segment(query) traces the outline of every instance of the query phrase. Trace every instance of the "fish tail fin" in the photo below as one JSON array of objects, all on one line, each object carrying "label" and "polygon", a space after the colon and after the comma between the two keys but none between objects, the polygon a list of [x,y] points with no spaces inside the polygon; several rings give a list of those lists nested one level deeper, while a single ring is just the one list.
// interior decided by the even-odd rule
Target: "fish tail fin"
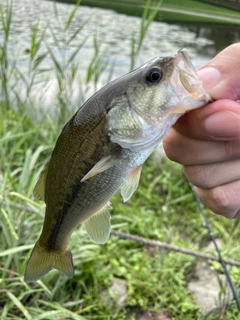
[{"label": "fish tail fin", "polygon": [[33,249],[32,253],[26,267],[24,278],[25,282],[37,281],[46,274],[53,268],[54,268],[60,271],[70,278],[74,276],[74,270],[71,251],[68,249],[61,251],[47,250],[41,247],[38,241]]}]

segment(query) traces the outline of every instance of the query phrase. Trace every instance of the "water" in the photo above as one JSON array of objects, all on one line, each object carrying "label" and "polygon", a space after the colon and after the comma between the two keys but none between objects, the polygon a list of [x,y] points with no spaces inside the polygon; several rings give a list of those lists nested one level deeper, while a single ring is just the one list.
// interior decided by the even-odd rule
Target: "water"
[{"label": "water", "polygon": [[[30,67],[29,62],[29,51],[31,47],[31,36],[33,28],[38,24],[39,34],[46,32],[40,48],[39,55],[46,53],[49,48],[61,65],[64,64],[64,59],[70,57],[79,44],[84,42],[83,46],[75,58],[75,67],[78,72],[73,84],[74,91],[71,95],[71,103],[86,99],[98,88],[105,84],[109,79],[110,66],[115,63],[111,80],[129,71],[132,35],[139,36],[141,18],[116,13],[110,10],[80,6],[68,30],[63,29],[74,6],[69,4],[57,3],[54,10],[53,2],[33,0],[14,0],[13,5],[13,14],[11,32],[9,43],[10,63],[16,61],[20,71],[27,78],[27,73]],[[239,32],[228,31],[224,28],[224,33],[229,32],[227,37],[220,36],[226,41],[220,45],[218,41],[216,29],[208,28],[204,26],[184,26],[169,24],[161,22],[153,22],[150,27],[137,60],[136,67],[157,56],[173,55],[183,47],[187,48],[191,59],[196,68],[204,64],[212,58],[221,48],[239,40]],[[38,104],[53,105],[57,88],[56,76],[53,71],[53,62],[49,54],[41,64],[39,68],[42,72],[40,76],[36,77],[36,83],[31,93]],[[86,74],[90,63],[95,53],[94,46],[94,37],[100,45],[100,51],[104,56],[103,61],[110,63],[103,75],[99,80],[97,86],[85,85]],[[84,27],[71,44],[66,43],[81,25]],[[22,85],[17,85],[18,89],[22,98],[26,95],[26,91]],[[0,44],[3,40],[3,30],[0,28]],[[4,6],[6,1],[0,0],[0,4]],[[55,36],[58,41],[53,41]],[[81,82],[81,90],[78,89]]]}]

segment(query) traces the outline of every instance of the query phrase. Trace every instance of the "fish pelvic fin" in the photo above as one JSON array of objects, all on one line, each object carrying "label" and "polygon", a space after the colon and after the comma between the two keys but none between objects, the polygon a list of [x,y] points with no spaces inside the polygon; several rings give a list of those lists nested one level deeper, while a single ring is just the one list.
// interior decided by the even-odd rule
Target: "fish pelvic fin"
[{"label": "fish pelvic fin", "polygon": [[139,183],[140,178],[142,169],[142,165],[140,165],[131,172],[131,173],[127,178],[127,179],[121,188],[121,194],[124,202],[128,201],[137,188]]},{"label": "fish pelvic fin", "polygon": [[109,237],[111,230],[110,216],[109,209],[111,206],[109,202],[104,206],[104,207],[95,213],[88,219],[83,222],[83,224],[88,234],[88,235],[92,241],[99,244],[103,244],[106,243]]},{"label": "fish pelvic fin", "polygon": [[59,251],[47,250],[41,247],[38,241],[33,249],[32,253],[26,267],[24,278],[25,282],[37,281],[49,272],[53,268],[54,268],[60,271],[70,278],[74,276],[74,270],[71,251],[67,249],[63,251]]}]

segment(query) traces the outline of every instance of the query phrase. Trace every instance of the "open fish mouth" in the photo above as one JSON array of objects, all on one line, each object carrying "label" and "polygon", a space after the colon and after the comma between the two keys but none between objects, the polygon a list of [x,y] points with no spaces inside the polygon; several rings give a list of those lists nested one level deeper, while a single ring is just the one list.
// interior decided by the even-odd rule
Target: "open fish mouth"
[{"label": "open fish mouth", "polygon": [[[203,87],[202,82],[199,77],[190,59],[188,54],[187,49],[182,49],[174,56],[174,60],[173,62],[174,66],[174,70],[170,80],[171,85],[177,95],[179,96],[180,100],[184,106],[185,112],[188,108],[186,101],[186,96],[190,96],[194,99],[198,99],[200,104],[205,104],[212,101],[211,96],[207,93]],[[182,113],[181,107],[178,111],[176,108],[176,112]],[[192,109],[192,105],[189,104],[189,109]]]}]

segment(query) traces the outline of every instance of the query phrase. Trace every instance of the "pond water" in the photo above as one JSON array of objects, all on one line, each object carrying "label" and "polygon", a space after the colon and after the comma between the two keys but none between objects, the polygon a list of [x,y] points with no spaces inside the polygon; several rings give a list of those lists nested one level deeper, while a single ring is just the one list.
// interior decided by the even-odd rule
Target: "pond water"
[{"label": "pond water", "polygon": [[[133,33],[138,38],[139,34],[141,18],[129,16],[109,10],[82,6],[78,8],[69,28],[65,30],[67,19],[75,6],[62,3],[54,4],[50,1],[28,0],[22,0],[13,2],[13,13],[10,37],[8,43],[9,49],[10,63],[16,63],[23,76],[29,81],[27,73],[30,67],[29,60],[29,51],[31,47],[31,35],[34,27],[38,24],[38,39],[44,32],[44,37],[39,51],[39,55],[47,52],[47,45],[59,63],[63,65],[65,60],[70,57],[79,44],[84,43],[74,60],[77,75],[74,81],[75,93],[70,95],[75,102],[84,91],[84,99],[91,95],[96,88],[90,85],[87,90],[79,90],[79,81],[84,85],[88,68],[96,51],[94,47],[94,38],[96,38],[101,51],[104,55],[103,61],[110,62],[104,73],[105,77],[100,78],[97,87],[101,86],[109,79],[108,74],[112,69],[110,65],[114,64],[111,80],[129,71],[130,65],[131,44]],[[185,26],[181,25],[168,24],[163,22],[153,22],[148,31],[135,65],[136,67],[157,56],[173,55],[180,49],[184,47],[188,49],[191,58],[196,68],[204,64],[225,46],[238,41],[240,32],[237,28],[223,28],[189,25]],[[57,85],[55,75],[53,71],[53,59],[48,54],[39,67],[42,76],[36,76],[36,84],[32,91],[32,97],[41,97],[41,103],[52,104]],[[69,46],[68,41],[80,26],[84,26]],[[0,44],[3,43],[4,30],[0,29]],[[24,97],[25,92],[22,86],[17,86]],[[5,12],[6,0],[0,0]],[[41,90],[40,83],[44,81],[44,89]]]}]

